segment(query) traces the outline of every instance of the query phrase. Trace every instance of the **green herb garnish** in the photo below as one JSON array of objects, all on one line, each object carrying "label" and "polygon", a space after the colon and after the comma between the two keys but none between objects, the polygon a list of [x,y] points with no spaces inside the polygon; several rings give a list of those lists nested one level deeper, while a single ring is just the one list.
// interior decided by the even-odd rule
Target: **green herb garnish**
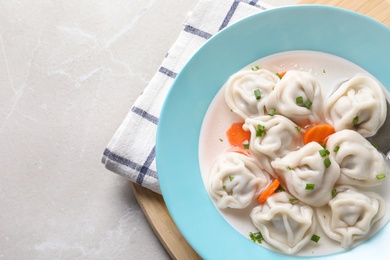
[{"label": "green herb garnish", "polygon": [[321,157],[324,157],[330,154],[330,152],[326,149],[321,149],[323,150],[319,150],[319,153]]},{"label": "green herb garnish", "polygon": [[261,244],[263,240],[263,236],[262,236],[261,232],[254,233],[250,232],[249,235],[250,239],[255,243],[257,242],[257,243]]},{"label": "green herb garnish", "polygon": [[260,137],[266,134],[266,132],[265,127],[259,124],[258,127],[257,131],[256,132],[256,137]]},{"label": "green herb garnish", "polygon": [[309,183],[307,183],[305,189],[308,190],[314,190],[315,184]]},{"label": "green herb garnish", "polygon": [[320,236],[319,236],[315,234],[313,234],[311,238],[312,241],[316,243],[318,243],[319,239],[320,241]]},{"label": "green herb garnish", "polygon": [[333,151],[336,153],[339,151],[340,147],[341,146],[336,146]]},{"label": "green herb garnish", "polygon": [[232,181],[233,181],[234,177],[235,176],[229,176],[229,180]]},{"label": "green herb garnish", "polygon": [[259,66],[255,66],[251,68],[252,71],[256,71],[260,70],[260,67]]},{"label": "green herb garnish", "polygon": [[276,111],[276,109],[275,108],[271,108],[268,114],[271,116],[274,116]]},{"label": "green herb garnish", "polygon": [[311,100],[307,100],[305,103],[305,107],[308,109],[310,109],[312,105],[312,101]]},{"label": "green herb garnish", "polygon": [[303,97],[302,96],[298,96],[296,99],[296,104],[297,104],[300,105],[298,104],[303,104]]},{"label": "green herb garnish", "polygon": [[297,98],[296,96],[296,104],[299,105],[303,105],[308,109],[310,109],[312,105],[312,101],[310,100],[309,99],[304,102],[303,98],[302,96],[298,96]]},{"label": "green herb garnish", "polygon": [[256,100],[260,100],[261,98],[261,93],[259,89],[255,89],[254,92],[254,94],[256,98]]},{"label": "green herb garnish", "polygon": [[378,179],[384,179],[386,177],[385,174],[377,174],[376,177]]},{"label": "green herb garnish", "polygon": [[333,199],[337,194],[337,192],[336,188],[334,188],[331,193]]},{"label": "green herb garnish", "polygon": [[331,162],[328,156],[327,158],[325,158],[323,162],[326,168],[329,168],[331,164]]},{"label": "green herb garnish", "polygon": [[277,189],[276,188],[275,193],[285,191],[285,188],[281,185],[279,185]]},{"label": "green herb garnish", "polygon": [[356,128],[358,128],[359,118],[360,117],[356,116],[353,118],[353,126]]}]

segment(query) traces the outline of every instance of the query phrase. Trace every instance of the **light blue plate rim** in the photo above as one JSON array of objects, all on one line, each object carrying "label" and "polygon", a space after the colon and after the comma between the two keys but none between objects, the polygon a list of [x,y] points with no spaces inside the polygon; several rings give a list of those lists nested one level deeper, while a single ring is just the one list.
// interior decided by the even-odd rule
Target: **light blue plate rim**
[{"label": "light blue plate rim", "polygon": [[[296,5],[267,10],[244,19],[224,29],[210,39],[190,60],[178,75],[165,100],[158,125],[156,149],[156,159],[159,181],[164,199],[170,213],[179,229],[188,242],[203,259],[244,259],[257,256],[263,259],[294,259],[302,257],[287,256],[262,248],[241,235],[224,220],[211,201],[204,186],[200,172],[198,158],[198,146],[200,130],[204,116],[212,99],[230,75],[256,60],[277,53],[295,50],[307,50],[324,52],[344,58],[362,67],[379,80],[390,92],[390,48],[390,28],[366,16],[340,8],[321,5]],[[390,232],[389,224],[384,229],[363,245],[349,251],[332,256],[332,258],[355,254],[372,256],[372,250],[380,245],[383,253],[386,249],[380,239]]]}]

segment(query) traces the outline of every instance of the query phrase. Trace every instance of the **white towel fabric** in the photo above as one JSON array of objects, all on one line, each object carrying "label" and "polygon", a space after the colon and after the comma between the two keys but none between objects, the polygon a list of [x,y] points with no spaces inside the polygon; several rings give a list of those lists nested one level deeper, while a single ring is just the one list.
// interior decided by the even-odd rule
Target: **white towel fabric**
[{"label": "white towel fabric", "polygon": [[182,68],[197,50],[211,37],[224,28],[243,18],[272,7],[260,1],[230,0],[200,0],[194,11],[188,14],[184,24],[183,31],[179,34],[178,38],[167,54],[160,67],[142,94],[131,108],[127,116],[110,141],[103,154],[102,161],[107,169],[156,192],[161,193],[155,159],[155,147],[157,128],[160,113],[165,97],[175,78]]}]

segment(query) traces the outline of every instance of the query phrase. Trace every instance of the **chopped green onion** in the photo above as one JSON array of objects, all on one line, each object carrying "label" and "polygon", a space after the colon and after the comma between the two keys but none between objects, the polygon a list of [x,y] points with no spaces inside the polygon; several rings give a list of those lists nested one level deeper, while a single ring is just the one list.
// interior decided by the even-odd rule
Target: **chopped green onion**
[{"label": "chopped green onion", "polygon": [[314,190],[315,184],[309,183],[307,183],[305,189],[308,190]]},{"label": "chopped green onion", "polygon": [[356,115],[353,119],[353,124],[356,129],[358,126],[359,121],[359,117],[357,116]]},{"label": "chopped green onion", "polygon": [[260,68],[259,66],[255,66],[251,68],[252,71],[256,71],[261,69]]},{"label": "chopped green onion", "polygon": [[336,188],[334,188],[331,193],[333,199],[337,194],[337,192]]},{"label": "chopped green onion", "polygon": [[303,104],[303,97],[302,96],[298,96],[296,99],[296,104]]},{"label": "chopped green onion", "polygon": [[386,177],[385,174],[377,174],[376,177],[378,179],[384,179]]},{"label": "chopped green onion", "polygon": [[310,109],[312,105],[312,101],[308,99],[305,103],[302,96],[298,96],[297,98],[296,96],[296,104],[299,105],[303,105],[308,109]]},{"label": "chopped green onion", "polygon": [[254,90],[254,94],[256,98],[256,100],[260,100],[261,98],[261,93],[259,89],[255,89],[257,90]]},{"label": "chopped green onion", "polygon": [[298,131],[296,132],[301,132],[301,127],[297,126],[295,126],[295,129]]},{"label": "chopped green onion", "polygon": [[325,75],[326,71],[325,68],[324,70],[323,68],[322,73],[324,73]]},{"label": "chopped green onion", "polygon": [[276,111],[276,109],[275,108],[271,108],[268,114],[271,116],[274,116]]},{"label": "chopped green onion", "polygon": [[281,185],[279,185],[277,189],[276,188],[275,193],[278,192],[285,191],[285,188]]},{"label": "chopped green onion", "polygon": [[229,180],[232,181],[233,181],[234,177],[235,176],[229,176]]},{"label": "chopped green onion", "polygon": [[223,139],[221,138],[218,139],[220,140],[218,141],[223,142]]},{"label": "chopped green onion", "polygon": [[323,150],[319,150],[319,153],[321,157],[324,157],[330,154],[330,152],[326,149],[321,149]]},{"label": "chopped green onion", "polygon": [[326,168],[329,168],[331,164],[331,162],[328,156],[327,158],[325,158],[323,162]]},{"label": "chopped green onion", "polygon": [[249,149],[249,142],[245,142],[247,143],[244,143],[244,149]]},{"label": "chopped green onion", "polygon": [[276,73],[276,76],[280,77],[278,78],[280,79],[283,77],[278,73]]},{"label": "chopped green onion", "polygon": [[250,239],[255,243],[257,242],[257,243],[261,244],[263,240],[263,236],[262,236],[261,232],[254,233],[250,232],[249,235]]},{"label": "chopped green onion", "polygon": [[263,136],[263,133],[265,136],[266,132],[265,127],[259,124],[258,127],[257,131],[256,132],[256,137],[260,137]]},{"label": "chopped green onion", "polygon": [[291,198],[290,197],[289,202],[292,204],[298,200],[297,198]]},{"label": "chopped green onion", "polygon": [[315,234],[313,234],[311,238],[312,241],[316,243],[318,243],[319,239],[320,241],[320,236],[319,236]]},{"label": "chopped green onion", "polygon": [[336,153],[339,151],[340,147],[341,146],[336,146],[333,151]]},{"label": "chopped green onion", "polygon": [[286,168],[287,170],[291,170],[293,169],[289,166],[287,166]]},{"label": "chopped green onion", "polygon": [[224,185],[221,187],[225,190],[226,190],[226,186]]},{"label": "chopped green onion", "polygon": [[312,105],[312,101],[311,100],[307,100],[305,103],[305,107],[308,109],[310,109]]}]

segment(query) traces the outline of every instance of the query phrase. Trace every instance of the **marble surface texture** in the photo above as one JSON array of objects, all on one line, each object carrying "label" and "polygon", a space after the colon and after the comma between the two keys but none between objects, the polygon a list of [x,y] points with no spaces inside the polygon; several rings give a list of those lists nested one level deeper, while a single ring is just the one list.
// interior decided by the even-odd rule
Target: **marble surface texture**
[{"label": "marble surface texture", "polygon": [[[82,0],[59,1],[41,0],[4,1],[0,2],[0,195],[0,259],[170,259],[149,225],[134,196],[127,180],[106,170],[100,162],[103,150],[135,100],[149,82],[180,31],[186,14],[196,6],[197,0],[174,1],[170,0],[102,0],[98,1]],[[268,1],[267,3],[279,5],[295,1]]]}]

